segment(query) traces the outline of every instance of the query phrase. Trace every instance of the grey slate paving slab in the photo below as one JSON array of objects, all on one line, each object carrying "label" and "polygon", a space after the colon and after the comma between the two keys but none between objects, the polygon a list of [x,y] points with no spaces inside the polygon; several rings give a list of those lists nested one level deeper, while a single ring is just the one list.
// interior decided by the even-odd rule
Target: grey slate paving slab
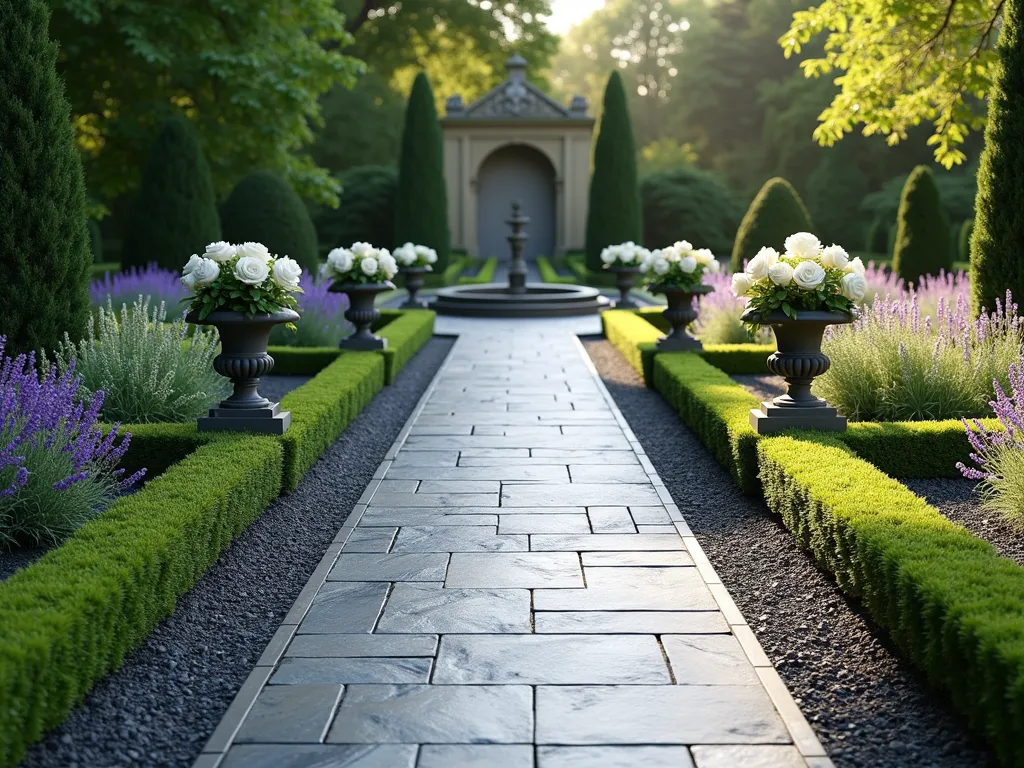
[{"label": "grey slate paving slab", "polygon": [[567,590],[537,589],[534,593],[534,606],[536,610],[579,611],[597,610],[694,611],[717,611],[717,603],[695,568],[672,568],[586,567],[587,590]]},{"label": "grey slate paving slab", "polygon": [[536,690],[536,743],[541,745],[682,744],[714,743],[719,744],[789,743],[790,737],[764,689],[752,686],[678,686],[539,686]]},{"label": "grey slate paving slab", "polygon": [[637,529],[626,507],[588,506],[588,515],[593,533],[637,533]]},{"label": "grey slate paving slab", "polygon": [[649,484],[649,477],[640,465],[610,465],[588,464],[571,464],[569,468],[573,483],[590,484],[599,484],[618,483]]},{"label": "grey slate paving slab", "polygon": [[534,749],[532,745],[477,744],[478,745],[424,745],[421,749],[417,768],[534,768]]},{"label": "grey slate paving slab", "polygon": [[417,754],[417,745],[314,745],[244,745],[232,747],[220,768],[414,768]]},{"label": "grey slate paving slab", "polygon": [[[498,516],[494,514],[453,514],[446,510],[431,509],[428,513],[414,508],[410,510],[370,508],[363,516],[359,525],[364,527],[443,526],[488,526],[492,528],[498,525]],[[499,512],[497,508],[492,512]]]},{"label": "grey slate paving slab", "polygon": [[374,553],[345,553],[339,557],[327,578],[328,581],[359,581],[363,582],[378,581],[386,582],[399,581],[431,581],[435,582],[444,580],[449,558],[447,554],[437,553],[382,554]]},{"label": "grey slate paving slab", "polygon": [[719,611],[537,611],[534,616],[536,634],[552,634],[580,633],[597,634],[639,634],[726,633],[730,628]]},{"label": "grey slate paving slab", "polygon": [[528,537],[524,535],[498,535],[495,528],[478,526],[470,527],[453,527],[410,526],[401,528],[392,550],[394,553],[425,552],[443,553],[448,552],[502,552],[525,551],[529,549]]},{"label": "grey slate paving slab", "polygon": [[426,683],[429,679],[432,660],[427,658],[299,658],[288,657],[283,660],[269,681],[270,685],[303,685],[323,683],[351,684],[362,683]]},{"label": "grey slate paving slab", "polygon": [[737,639],[731,635],[690,635],[684,636],[664,635],[661,640],[678,684],[705,685],[759,685],[759,680]]},{"label": "grey slate paving slab", "polygon": [[778,745],[759,745],[757,746],[693,746],[692,752],[697,768],[734,768],[738,766],[745,768],[803,768],[806,764],[795,747]]},{"label": "grey slate paving slab", "polygon": [[416,493],[381,492],[375,494],[371,502],[371,506],[388,507],[431,507],[435,508],[458,507],[498,507],[498,492],[492,493],[438,494]]},{"label": "grey slate paving slab", "polygon": [[328,742],[354,744],[415,743],[424,744],[464,743],[469,744],[496,743],[507,744],[532,743],[534,730],[533,689],[528,686],[506,685],[499,686],[381,685],[356,685],[348,688],[328,737]]},{"label": "grey slate paving slab", "polygon": [[[659,746],[603,746],[599,747],[540,747],[537,752],[537,768],[693,768],[693,764],[687,747]],[[736,763],[730,768],[746,768],[746,764]]]},{"label": "grey slate paving slab", "polygon": [[387,552],[397,533],[397,528],[363,528],[357,527],[350,535],[343,548],[343,552],[380,553]]},{"label": "grey slate paving slab", "polygon": [[562,551],[597,552],[626,551],[649,552],[672,550],[681,551],[685,549],[679,535],[645,534],[614,534],[552,535],[540,534],[530,536],[530,548],[534,551]]},{"label": "grey slate paving slab", "polygon": [[366,633],[371,632],[383,606],[389,587],[388,583],[354,582],[336,582],[325,584],[318,592],[298,629],[298,633]]},{"label": "grey slate paving slab", "polygon": [[634,566],[646,566],[650,567],[667,566],[693,566],[694,562],[688,552],[682,551],[625,552],[584,552],[580,555],[584,566],[627,567]]},{"label": "grey slate paving slab", "polygon": [[651,484],[594,484],[574,483],[570,485],[503,485],[500,502],[503,507],[542,506],[564,506],[568,504],[590,506],[638,505],[643,506],[660,504],[660,498]]},{"label": "grey slate paving slab", "polygon": [[456,494],[499,493],[501,484],[496,480],[470,480],[425,480],[420,483],[418,492],[424,494]]},{"label": "grey slate paving slab", "polygon": [[445,635],[441,640],[433,680],[434,684],[484,684],[581,685],[585,684],[608,685],[620,684],[639,685],[670,684],[671,680],[658,643],[653,636],[633,635],[527,635]]},{"label": "grey slate paving slab", "polygon": [[498,530],[500,534],[546,534],[586,533],[590,533],[590,523],[586,514],[511,514],[499,516]]},{"label": "grey slate paving slab", "polygon": [[316,743],[322,740],[332,719],[343,690],[342,685],[314,684],[283,687],[267,687],[262,690],[235,737],[237,743]]},{"label": "grey slate paving slab", "polygon": [[445,582],[446,588],[574,588],[584,588],[583,574],[579,559],[574,553],[550,552],[490,553],[453,553]]},{"label": "grey slate paving slab", "polygon": [[609,466],[614,465],[620,465],[639,464],[638,460],[634,452],[627,448],[612,450],[567,449],[538,447],[531,450],[530,454],[533,459],[554,459],[575,465],[594,464]]},{"label": "grey slate paving slab", "polygon": [[433,634],[413,635],[350,634],[328,634],[326,635],[297,635],[292,641],[285,653],[287,657],[312,658],[327,657],[342,658],[377,657],[433,657],[436,653],[439,638]]},{"label": "grey slate paving slab", "polygon": [[[566,465],[510,465],[511,459],[484,460],[479,458],[475,461],[489,461],[489,466],[462,466],[463,462],[475,460],[466,458],[460,461],[460,466],[440,468],[408,467],[397,467],[388,472],[389,477],[439,481],[558,481],[569,482],[569,474]],[[519,461],[528,461],[528,459],[519,459]]]},{"label": "grey slate paving slab", "polygon": [[406,450],[399,453],[394,460],[395,467],[419,466],[440,467],[448,467],[455,466],[459,458],[459,451],[422,451]]},{"label": "grey slate paving slab", "polygon": [[444,589],[441,584],[396,584],[380,621],[378,631],[389,633],[527,633],[530,629],[530,592],[524,589]]}]

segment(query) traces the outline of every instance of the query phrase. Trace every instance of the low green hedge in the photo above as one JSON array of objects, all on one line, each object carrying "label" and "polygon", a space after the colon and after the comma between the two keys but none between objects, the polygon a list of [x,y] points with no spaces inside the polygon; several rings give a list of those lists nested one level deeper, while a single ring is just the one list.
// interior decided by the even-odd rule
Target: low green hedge
[{"label": "low green hedge", "polygon": [[[653,354],[653,345],[664,334],[633,310],[609,310],[601,313],[602,330],[607,339],[625,358],[638,373],[644,376],[644,362],[641,346],[646,345],[645,349],[649,357]],[[649,381],[650,376],[646,375],[644,381]]]},{"label": "low green hedge", "polygon": [[129,475],[143,468],[147,469],[147,478],[158,476],[201,446],[210,441],[212,433],[199,433],[196,422],[181,423],[125,424],[120,430],[131,434],[129,449],[119,465]]},{"label": "low green hedge", "polygon": [[271,438],[233,436],[211,441],[172,467],[138,493],[116,501],[104,515],[80,529],[67,542],[0,584],[0,765],[13,766],[21,760],[28,745],[57,726],[100,678],[119,667],[128,653],[140,643],[157,624],[173,612],[176,599],[190,589],[227,546],[279,494],[284,454],[280,442]]},{"label": "low green hedge", "polygon": [[577,280],[572,276],[561,275],[549,258],[542,256],[538,256],[535,261],[543,283],[566,284],[574,284]]},{"label": "low green hedge", "polygon": [[776,351],[774,345],[749,344],[705,344],[701,355],[706,361],[730,375],[753,374],[768,374],[767,363],[768,357]]},{"label": "low green hedge", "polygon": [[604,272],[593,272],[587,269],[585,262],[585,254],[578,252],[566,254],[566,265],[575,277],[575,282],[596,287],[606,287],[611,288],[615,287],[615,277],[612,273]]},{"label": "low green hedge", "polygon": [[[962,477],[956,466],[957,462],[970,463],[970,447],[963,424],[957,420],[887,423],[863,422],[850,422],[847,430],[837,436],[857,454],[890,476],[903,478]],[[997,419],[983,419],[986,429],[1002,429]]]},{"label": "low green hedge", "polygon": [[745,493],[752,494],[758,492],[756,444],[759,438],[749,424],[749,411],[759,406],[758,398],[731,380],[728,376],[693,353],[660,353],[653,359],[653,386],[680,416],[682,420],[723,466],[728,469]]},{"label": "low green hedge", "polygon": [[436,313],[429,310],[403,310],[377,333],[381,337],[387,339],[388,345],[382,352],[385,362],[385,380],[388,385],[392,384],[398,374],[417,352],[433,335]]},{"label": "low green hedge", "polygon": [[332,362],[342,353],[338,347],[308,347],[286,346],[270,346],[267,351],[275,360],[273,375],[314,376]]},{"label": "low green hedge", "polygon": [[493,282],[499,261],[497,257],[489,257],[480,266],[476,275],[472,276],[463,276],[458,278],[458,284],[463,285],[467,285],[484,284]]},{"label": "low green hedge", "polygon": [[934,508],[866,461],[857,458],[836,438],[806,435],[762,439],[757,450],[765,498],[802,545],[848,594],[862,601],[873,619],[888,630],[898,647],[924,672],[931,682],[945,691],[973,729],[988,738],[1004,766],[1024,766],[1024,570],[1011,561],[997,556],[992,547],[945,518]]}]

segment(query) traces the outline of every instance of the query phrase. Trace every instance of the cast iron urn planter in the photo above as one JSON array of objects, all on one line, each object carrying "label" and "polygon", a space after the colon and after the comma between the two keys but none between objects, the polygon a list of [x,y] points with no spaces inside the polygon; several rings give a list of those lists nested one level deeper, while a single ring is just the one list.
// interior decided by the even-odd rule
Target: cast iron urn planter
[{"label": "cast iron urn planter", "polygon": [[280,410],[280,404],[269,400],[258,393],[259,378],[266,375],[274,368],[274,360],[267,350],[271,330],[275,325],[297,321],[300,314],[290,309],[283,309],[273,314],[261,313],[248,317],[242,312],[220,310],[212,312],[201,321],[197,312],[189,312],[185,320],[194,324],[215,326],[219,333],[221,352],[212,363],[217,373],[231,380],[234,392],[209,411],[209,416],[198,418],[198,430],[203,431],[227,431],[242,430],[275,435],[283,434],[288,428],[291,420],[290,412]]},{"label": "cast iron urn planter", "polygon": [[688,334],[686,328],[698,318],[698,313],[693,307],[693,301],[696,296],[706,295],[714,290],[713,286],[701,285],[695,288],[685,288],[675,284],[658,284],[650,285],[651,292],[665,294],[669,306],[662,314],[671,323],[672,330],[668,335],[657,342],[657,349],[662,352],[683,351],[702,351],[702,343]]},{"label": "cast iron urn planter", "polygon": [[372,351],[386,349],[388,340],[376,336],[370,329],[372,324],[381,316],[375,305],[375,297],[379,294],[396,288],[391,281],[360,284],[361,283],[333,282],[329,288],[331,292],[348,294],[350,306],[343,316],[357,328],[354,333],[340,342],[339,348],[354,351]]},{"label": "cast iron urn planter", "polygon": [[638,309],[638,304],[630,298],[630,292],[634,285],[635,277],[641,272],[638,266],[615,265],[607,267],[607,271],[615,275],[616,286],[620,293],[620,297],[615,304],[615,309]]},{"label": "cast iron urn planter", "polygon": [[750,424],[759,435],[774,434],[786,429],[809,429],[841,431],[846,429],[846,417],[839,415],[834,407],[811,393],[812,381],[830,368],[830,359],[820,350],[825,329],[829,325],[850,323],[853,318],[849,313],[825,311],[797,311],[795,320],[779,310],[763,316],[749,309],[742,317],[743,322],[756,323],[771,327],[776,337],[777,351],[766,360],[769,372],[786,379],[788,392],[762,404],[760,409],[750,409]]},{"label": "cast iron urn planter", "polygon": [[423,300],[418,298],[418,293],[424,284],[424,275],[430,271],[427,267],[401,267],[400,272],[404,278],[404,283],[408,293],[408,298],[400,307],[400,309],[427,309],[427,303]]}]

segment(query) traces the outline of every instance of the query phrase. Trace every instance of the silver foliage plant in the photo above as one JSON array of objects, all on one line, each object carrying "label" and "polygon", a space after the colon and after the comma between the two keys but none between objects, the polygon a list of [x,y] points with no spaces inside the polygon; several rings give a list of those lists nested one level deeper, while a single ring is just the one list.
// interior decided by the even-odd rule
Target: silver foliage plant
[{"label": "silver foliage plant", "polygon": [[74,362],[76,374],[81,377],[81,388],[86,396],[101,390],[106,394],[101,414],[105,421],[128,423],[176,422],[191,420],[205,414],[208,408],[229,393],[229,382],[213,370],[212,362],[219,350],[216,330],[191,326],[181,317],[169,323],[165,304],[150,308],[150,299],[139,296],[130,308],[125,303],[117,313],[108,298],[105,307],[100,308],[86,338],[74,344],[67,335],[54,355],[57,368],[62,373]]}]

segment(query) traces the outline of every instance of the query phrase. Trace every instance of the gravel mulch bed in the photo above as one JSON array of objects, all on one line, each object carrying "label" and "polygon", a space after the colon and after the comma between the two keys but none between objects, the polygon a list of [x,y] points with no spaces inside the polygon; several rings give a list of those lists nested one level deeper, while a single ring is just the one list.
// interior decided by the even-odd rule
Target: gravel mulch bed
[{"label": "gravel mulch bed", "polygon": [[272,401],[279,401],[285,395],[292,390],[310,381],[314,377],[308,376],[278,375],[272,375],[261,378],[259,386],[259,393]]},{"label": "gravel mulch bed", "polygon": [[976,481],[956,478],[939,478],[935,479],[908,479],[901,482],[938,509],[946,517],[965,526],[971,533],[991,543],[999,554],[1013,560],[1019,565],[1024,566],[1024,530],[1009,523],[999,514],[985,511],[981,507],[981,499],[975,491]]},{"label": "gravel mulch bed", "polygon": [[193,590],[179,600],[175,614],[160,625],[120,669],[98,685],[60,728],[30,749],[22,768],[106,768],[116,766],[159,766],[163,768],[190,767],[367,484],[453,344],[451,340],[433,339],[410,361],[393,385],[383,390],[307,474],[296,492],[278,499],[230,547]]},{"label": "gravel mulch bed", "polygon": [[791,535],[761,501],[744,497],[730,478],[655,391],[645,389],[639,376],[607,341],[584,340],[586,348],[609,389],[754,632],[839,768],[893,766],[904,768],[976,768],[995,764],[991,752],[972,736],[940,695],[928,687],[909,664],[901,660],[882,634],[796,546]]},{"label": "gravel mulch bed", "polygon": [[44,555],[49,549],[48,547],[39,546],[19,549],[8,552],[0,550],[0,582],[10,577],[17,571],[29,565]]},{"label": "gravel mulch bed", "polygon": [[786,392],[786,387],[784,379],[770,374],[737,374],[730,377],[763,401],[769,401]]}]

